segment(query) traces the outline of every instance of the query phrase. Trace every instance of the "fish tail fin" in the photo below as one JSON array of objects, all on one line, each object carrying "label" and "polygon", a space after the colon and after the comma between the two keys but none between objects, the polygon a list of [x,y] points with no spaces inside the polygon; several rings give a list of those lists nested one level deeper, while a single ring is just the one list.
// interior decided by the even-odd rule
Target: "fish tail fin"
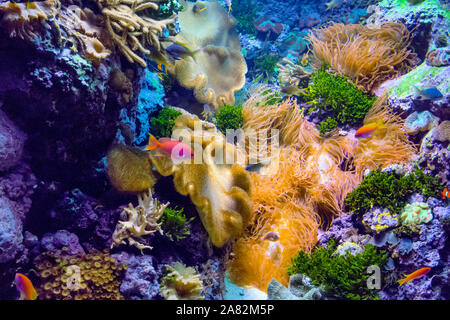
[{"label": "fish tail fin", "polygon": [[397,281],[399,284],[399,286],[402,286],[406,281],[407,283],[407,278],[402,278],[404,279],[401,279]]},{"label": "fish tail fin", "polygon": [[415,94],[415,95],[419,95],[420,94],[420,90],[416,85],[412,85],[413,90]]},{"label": "fish tail fin", "polygon": [[159,147],[160,143],[159,142],[153,135],[149,134],[149,143],[145,150],[153,150]]},{"label": "fish tail fin", "polygon": [[31,296],[31,300],[36,300],[37,298],[37,293],[35,289],[33,287],[33,291]]}]

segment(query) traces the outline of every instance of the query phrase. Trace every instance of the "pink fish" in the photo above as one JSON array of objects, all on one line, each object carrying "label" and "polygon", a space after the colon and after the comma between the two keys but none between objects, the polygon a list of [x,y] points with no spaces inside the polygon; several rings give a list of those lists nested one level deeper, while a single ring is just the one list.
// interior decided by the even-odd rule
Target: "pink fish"
[{"label": "pink fish", "polygon": [[36,300],[37,296],[37,295],[36,291],[28,277],[20,273],[16,273],[15,278],[15,283],[17,288],[20,293],[20,300]]},{"label": "pink fish", "polygon": [[156,150],[164,155],[169,156],[174,160],[182,160],[191,159],[194,157],[194,153],[192,149],[186,144],[177,140],[169,138],[161,138],[158,140],[152,135],[150,133],[149,143],[145,150]]}]

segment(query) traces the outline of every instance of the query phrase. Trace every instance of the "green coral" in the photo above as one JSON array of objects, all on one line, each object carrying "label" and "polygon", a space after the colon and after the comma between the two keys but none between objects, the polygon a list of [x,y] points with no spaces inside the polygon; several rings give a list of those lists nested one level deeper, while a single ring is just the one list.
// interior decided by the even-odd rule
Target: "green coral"
[{"label": "green coral", "polygon": [[338,122],[334,119],[330,117],[327,118],[327,119],[321,122],[317,125],[317,128],[322,136],[338,127]]},{"label": "green coral", "polygon": [[333,119],[337,125],[353,124],[360,123],[377,98],[366,94],[361,91],[344,77],[339,75],[333,75],[327,72],[325,67],[312,74],[312,84],[306,90],[304,94],[304,101],[312,105],[310,112],[315,111],[319,111],[319,115],[326,118],[325,122],[318,125],[321,130],[322,135],[326,133],[326,130],[334,129],[333,122],[328,119]]},{"label": "green coral", "polygon": [[229,129],[235,130],[243,127],[243,123],[242,106],[224,105],[226,106],[220,107],[216,116],[216,126],[222,133],[226,134],[226,130]]},{"label": "green coral", "polygon": [[427,223],[433,219],[432,212],[427,203],[421,202],[414,202],[405,206],[400,216],[402,224],[407,225],[415,225],[420,224]]},{"label": "green coral", "polygon": [[394,214],[400,214],[405,205],[407,200],[412,194],[417,192],[427,197],[438,197],[440,191],[443,187],[440,183],[438,178],[426,175],[422,170],[415,169],[409,176],[400,176],[393,172],[388,173],[377,170],[373,171],[363,180],[361,184],[348,195],[345,200],[345,204],[349,207],[352,213],[357,214],[362,214],[370,209],[374,205],[389,209]]},{"label": "green coral", "polygon": [[257,31],[253,23],[256,18],[257,13],[260,6],[257,5],[258,1],[246,0],[242,0],[233,2],[233,8],[232,13],[237,22],[236,27],[239,32],[249,35],[256,35]]},{"label": "green coral", "polygon": [[166,208],[163,212],[161,219],[161,227],[165,236],[166,236],[172,241],[178,241],[183,239],[190,234],[190,222],[195,218],[187,219],[182,209],[177,210],[176,208]]},{"label": "green coral", "polygon": [[275,74],[277,71],[277,64],[280,60],[278,56],[274,55],[264,55],[257,57],[254,62],[256,68],[262,72],[264,73],[267,78],[272,78]]},{"label": "green coral", "polygon": [[389,258],[384,251],[378,251],[374,245],[368,243],[364,248],[363,253],[346,254],[344,255],[334,254],[338,248],[336,241],[331,239],[326,247],[318,247],[309,256],[305,252],[301,251],[292,259],[292,263],[287,270],[288,275],[301,274],[305,274],[310,277],[314,286],[321,286],[328,292],[338,298],[344,298],[354,300],[362,300],[377,299],[377,292],[368,288],[367,283],[370,274],[366,273],[369,266],[376,265],[382,268]]},{"label": "green coral", "polygon": [[152,134],[157,138],[166,137],[171,137],[174,124],[176,119],[181,113],[178,111],[169,107],[164,107],[159,113],[157,117],[152,117],[150,120]]},{"label": "green coral", "polygon": [[160,0],[159,3],[159,7],[157,13],[156,11],[156,16],[161,19],[165,19],[170,17],[183,9],[183,6],[179,4],[177,0]]}]

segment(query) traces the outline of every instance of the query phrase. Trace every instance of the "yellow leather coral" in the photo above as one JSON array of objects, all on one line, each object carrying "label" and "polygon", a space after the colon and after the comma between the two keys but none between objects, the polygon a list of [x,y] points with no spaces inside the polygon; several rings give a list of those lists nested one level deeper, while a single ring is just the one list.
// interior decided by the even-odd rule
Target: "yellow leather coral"
[{"label": "yellow leather coral", "polygon": [[157,0],[97,0],[97,3],[105,17],[105,23],[111,37],[122,53],[131,62],[138,62],[141,66],[146,67],[147,65],[144,59],[137,54],[136,51],[149,55],[152,50],[161,51],[159,36],[167,25],[174,23],[176,19],[176,14],[166,19],[160,20],[153,19],[145,12],[148,10],[158,11],[159,7]]},{"label": "yellow leather coral", "polygon": [[163,232],[158,221],[160,220],[164,210],[169,204],[168,203],[161,205],[157,199],[153,199],[151,189],[147,193],[138,194],[138,206],[135,207],[130,203],[128,208],[125,207],[121,215],[127,214],[128,221],[119,221],[112,236],[113,240],[110,248],[122,244],[126,244],[126,240],[128,240],[129,245],[133,245],[142,251],[144,249],[152,249],[152,247],[141,243],[143,242],[142,237],[158,231],[162,234]]},{"label": "yellow leather coral", "polygon": [[183,264],[179,262],[175,262],[172,266],[166,265],[167,273],[162,279],[160,286],[160,293],[162,297],[167,300],[203,300],[204,298],[201,294],[203,288],[203,284],[200,278],[200,276],[193,267],[187,267]]},{"label": "yellow leather coral", "polygon": [[[233,145],[226,143],[225,137],[218,131],[213,124],[203,121],[181,109],[175,108],[183,114],[176,119],[173,131],[173,138],[182,136],[185,143],[193,142],[195,155],[193,162],[183,162],[175,164],[169,157],[150,155],[151,160],[158,172],[164,176],[173,175],[173,179],[176,190],[183,195],[189,195],[199,214],[202,222],[209,235],[210,239],[215,246],[221,247],[226,243],[241,234],[249,221],[251,213],[250,184],[250,176],[241,165],[236,163],[236,159],[240,159],[240,155],[237,149]],[[225,161],[228,159],[233,159],[232,163]],[[222,150],[224,155],[219,155]]]},{"label": "yellow leather coral", "polygon": [[39,26],[41,21],[48,20],[58,14],[60,5],[59,0],[44,0],[46,1],[31,2],[17,3],[10,1],[0,3],[0,9],[3,13],[2,23],[5,25],[9,32],[10,37],[19,37],[25,40],[29,40],[36,37],[36,26]]},{"label": "yellow leather coral", "polygon": [[186,44],[193,51],[199,50],[195,55],[195,59],[188,57],[176,61],[175,67],[168,67],[169,72],[173,74],[182,86],[194,89],[194,95],[199,102],[211,105],[216,109],[226,104],[233,105],[235,101],[234,93],[243,87],[247,70],[247,66],[242,54],[238,35],[234,29],[235,22],[233,18],[228,16],[224,8],[215,1],[197,1],[196,3],[188,2],[183,2],[184,9],[178,15],[181,32],[175,37],[176,41]]}]

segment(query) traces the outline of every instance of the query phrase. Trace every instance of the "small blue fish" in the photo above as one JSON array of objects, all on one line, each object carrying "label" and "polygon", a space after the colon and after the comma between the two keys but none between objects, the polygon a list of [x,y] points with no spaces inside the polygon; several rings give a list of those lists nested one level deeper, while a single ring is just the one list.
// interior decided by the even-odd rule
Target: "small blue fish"
[{"label": "small blue fish", "polygon": [[270,159],[263,159],[261,162],[253,164],[250,164],[245,167],[245,170],[251,172],[257,172],[263,167],[269,163],[270,163]]},{"label": "small blue fish", "polygon": [[430,87],[421,89],[417,88],[419,87],[413,86],[414,92],[415,90],[415,95],[418,100],[438,100],[442,98],[443,96],[441,92],[435,87]]}]

